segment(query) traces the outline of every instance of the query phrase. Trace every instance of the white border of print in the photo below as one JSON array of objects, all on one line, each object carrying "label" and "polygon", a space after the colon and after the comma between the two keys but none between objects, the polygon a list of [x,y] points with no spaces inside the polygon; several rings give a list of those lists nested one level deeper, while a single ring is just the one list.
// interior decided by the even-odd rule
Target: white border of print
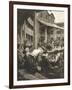
[{"label": "white border of print", "polygon": [[[58,7],[51,7],[47,6],[49,7],[43,6],[38,6],[24,5],[14,5],[13,8],[14,9],[13,12],[14,16],[13,14],[14,17],[13,20],[14,18],[13,22],[14,20],[13,24],[13,28],[14,32],[13,30],[14,34],[13,41],[14,45],[12,46],[14,47],[13,50],[14,48],[13,52],[14,50],[13,54],[14,58],[13,56],[13,66],[14,64],[13,71],[13,77],[14,85],[28,85],[43,84],[60,83],[68,82],[68,32],[67,34],[68,28],[68,10],[69,9],[65,8],[60,7],[62,8]],[[32,9],[36,10],[34,9],[40,10],[38,9],[43,10],[57,10],[64,11],[64,79],[53,79],[39,80],[28,80],[30,81],[26,80],[28,81],[24,80],[23,81],[21,80],[22,81],[17,81],[17,9]]]}]

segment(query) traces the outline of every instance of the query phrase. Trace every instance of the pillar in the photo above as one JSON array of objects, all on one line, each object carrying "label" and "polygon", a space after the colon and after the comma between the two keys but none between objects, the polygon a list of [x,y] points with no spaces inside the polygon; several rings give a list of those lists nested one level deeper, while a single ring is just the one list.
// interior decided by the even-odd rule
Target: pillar
[{"label": "pillar", "polygon": [[45,27],[45,43],[47,43],[47,27]]},{"label": "pillar", "polygon": [[36,49],[38,46],[39,34],[39,21],[38,23],[36,13],[35,11],[35,15],[34,24],[34,45]]}]

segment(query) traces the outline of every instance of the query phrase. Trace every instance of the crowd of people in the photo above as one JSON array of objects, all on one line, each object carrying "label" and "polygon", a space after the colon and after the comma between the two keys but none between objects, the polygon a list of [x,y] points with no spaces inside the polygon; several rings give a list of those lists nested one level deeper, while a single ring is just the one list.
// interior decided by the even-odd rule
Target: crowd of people
[{"label": "crowd of people", "polygon": [[[18,66],[18,70],[22,70],[23,69],[28,73],[34,75],[35,75],[36,72],[40,73],[42,75],[47,78],[63,78],[64,76],[64,48],[63,50],[59,49],[61,50],[56,49],[52,51],[52,45],[51,47],[49,43],[49,45],[43,44],[42,45],[38,45],[40,46],[36,49],[30,50],[32,47],[28,46],[25,46],[25,47],[21,49],[20,47],[20,50],[18,46],[17,54]],[[21,74],[19,73],[18,73],[19,75]]]}]

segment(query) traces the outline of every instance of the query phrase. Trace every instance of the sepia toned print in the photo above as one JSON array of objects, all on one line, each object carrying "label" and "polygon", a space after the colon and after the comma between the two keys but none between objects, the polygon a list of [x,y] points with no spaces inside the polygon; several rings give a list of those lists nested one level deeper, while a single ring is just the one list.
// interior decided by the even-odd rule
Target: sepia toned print
[{"label": "sepia toned print", "polygon": [[43,10],[21,9],[17,9],[17,80],[27,80],[50,79],[55,79],[64,78],[64,13],[63,11],[53,10]]}]

